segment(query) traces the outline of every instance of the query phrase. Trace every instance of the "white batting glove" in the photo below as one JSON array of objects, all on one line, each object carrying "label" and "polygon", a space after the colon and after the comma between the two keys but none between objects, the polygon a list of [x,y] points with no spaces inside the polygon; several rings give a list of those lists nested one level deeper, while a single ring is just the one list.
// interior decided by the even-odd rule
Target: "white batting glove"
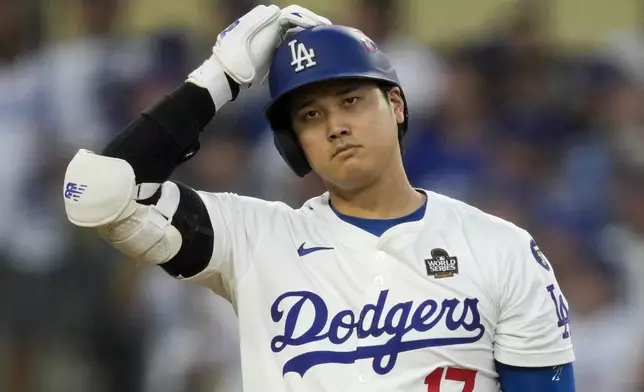
[{"label": "white batting glove", "polygon": [[305,8],[295,5],[288,6],[282,10],[274,5],[269,6],[259,5],[236,21],[220,33],[214,46],[212,56],[198,68],[190,74],[187,81],[209,90],[217,109],[233,98],[225,73],[243,88],[261,85],[268,75],[271,60],[275,50],[283,41],[288,31],[292,29],[303,29],[323,24],[328,25],[332,24],[329,20],[316,14]]}]

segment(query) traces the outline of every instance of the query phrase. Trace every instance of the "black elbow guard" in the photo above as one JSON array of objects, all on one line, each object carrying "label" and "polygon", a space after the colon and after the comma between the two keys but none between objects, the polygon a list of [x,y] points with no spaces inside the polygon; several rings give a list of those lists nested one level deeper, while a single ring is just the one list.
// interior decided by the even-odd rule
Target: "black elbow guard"
[{"label": "black elbow guard", "polygon": [[188,278],[196,275],[206,268],[212,255],[214,243],[214,237],[212,225],[205,205],[195,190],[181,183],[177,183],[180,193],[180,201],[171,223],[182,234],[182,245],[178,253],[169,261],[160,265],[170,276]]}]

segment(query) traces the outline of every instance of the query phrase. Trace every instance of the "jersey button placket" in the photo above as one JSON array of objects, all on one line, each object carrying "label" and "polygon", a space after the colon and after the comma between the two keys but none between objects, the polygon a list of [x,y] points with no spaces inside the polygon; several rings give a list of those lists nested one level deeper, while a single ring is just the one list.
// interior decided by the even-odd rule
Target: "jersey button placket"
[{"label": "jersey button placket", "polygon": [[[387,253],[379,249],[376,253],[376,271],[382,271],[384,265],[387,258]],[[375,288],[379,291],[383,289],[384,283],[384,278],[381,273],[375,275],[373,280]]]},{"label": "jersey button placket", "polygon": [[[381,290],[382,289],[380,285],[373,283],[375,278],[380,275],[382,262],[386,256],[384,252],[380,251],[376,248],[371,248],[372,253],[370,257],[368,256],[370,252],[367,251],[361,260],[363,275],[361,276],[363,284],[361,287],[362,295],[362,304],[373,304],[377,300]],[[371,378],[370,374],[373,372],[370,360],[366,359],[360,359],[355,362],[353,366],[354,371],[353,376],[353,386],[351,390],[362,390],[362,388],[366,388],[368,383]],[[369,344],[370,337],[362,339],[357,339],[357,349]],[[360,318],[357,324],[363,324],[364,320]],[[362,316],[361,309],[356,312]]]},{"label": "jersey button placket", "polygon": [[359,383],[364,384],[368,383],[370,381],[371,377],[365,374],[361,374],[363,373],[359,374],[358,379]]},{"label": "jersey button placket", "polygon": [[[383,270],[388,257],[387,253],[381,250],[377,250],[374,256],[375,256],[369,269],[372,273],[372,283],[371,288],[368,288],[366,292],[367,296],[365,299],[366,303],[375,303],[384,287],[385,280],[382,273]],[[370,383],[373,376],[372,360],[361,360],[357,362],[357,377],[358,385],[365,386]],[[360,346],[365,342],[359,342]]]}]

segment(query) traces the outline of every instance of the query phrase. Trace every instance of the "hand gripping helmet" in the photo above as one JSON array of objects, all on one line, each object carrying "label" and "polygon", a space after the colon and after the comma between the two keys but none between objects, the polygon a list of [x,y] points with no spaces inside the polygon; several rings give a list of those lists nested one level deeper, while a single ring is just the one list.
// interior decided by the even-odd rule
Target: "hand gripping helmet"
[{"label": "hand gripping helmet", "polygon": [[[284,99],[288,94],[304,86],[323,81],[339,79],[364,79],[387,85],[401,87],[397,76],[385,54],[380,51],[374,42],[356,28],[322,25],[301,31],[287,38],[277,50],[272,61],[269,76],[269,85],[271,101],[266,108],[265,115],[273,132],[275,146],[288,165],[301,178],[310,172],[311,168],[292,128],[289,114]],[[399,124],[399,141],[407,130],[407,106],[405,101],[404,123]]]}]

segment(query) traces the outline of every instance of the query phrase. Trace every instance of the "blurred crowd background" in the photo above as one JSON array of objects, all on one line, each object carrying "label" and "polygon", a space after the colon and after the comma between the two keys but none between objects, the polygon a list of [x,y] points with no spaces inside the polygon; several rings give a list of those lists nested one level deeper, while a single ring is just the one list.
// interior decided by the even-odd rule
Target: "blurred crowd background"
[{"label": "blurred crowd background", "polygon": [[[412,184],[461,199],[530,230],[553,265],[572,310],[572,334],[577,356],[578,392],[644,392],[644,342],[639,327],[644,319],[644,119],[644,2],[637,0],[450,0],[308,0],[301,3],[339,23],[359,27],[391,55],[409,100],[411,121],[404,158]],[[61,188],[66,165],[79,147],[97,150],[156,99],[182,82],[208,55],[218,32],[256,4],[251,0],[0,0],[0,361],[0,391],[215,392],[216,380],[231,373],[221,358],[235,359],[235,322],[230,305],[206,290],[177,282],[153,268],[139,268],[110,249],[91,232],[75,229],[64,216]],[[315,175],[301,180],[292,175],[276,152],[261,114],[267,91],[244,92],[235,104],[226,106],[203,134],[201,152],[177,171],[176,178],[204,191],[231,191],[296,205],[323,191]]]}]

